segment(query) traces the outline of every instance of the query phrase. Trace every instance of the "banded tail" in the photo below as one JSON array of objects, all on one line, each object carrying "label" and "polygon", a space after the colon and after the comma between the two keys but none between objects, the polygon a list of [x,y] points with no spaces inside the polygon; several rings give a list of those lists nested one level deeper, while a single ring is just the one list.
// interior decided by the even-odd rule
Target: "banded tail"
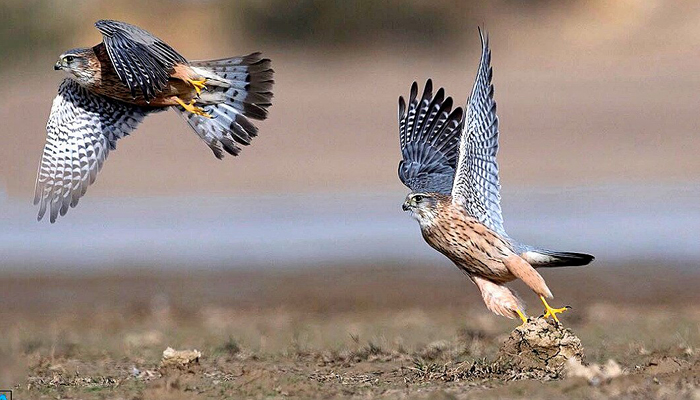
[{"label": "banded tail", "polygon": [[206,78],[206,88],[196,102],[212,119],[187,112],[182,107],[174,107],[187,121],[200,138],[204,140],[217,158],[222,159],[225,152],[235,156],[239,154],[242,145],[248,145],[257,134],[258,130],[250,120],[266,120],[273,95],[271,91],[274,82],[270,59],[262,58],[260,53],[253,53],[246,56],[215,60],[193,61],[189,63],[192,69]]}]

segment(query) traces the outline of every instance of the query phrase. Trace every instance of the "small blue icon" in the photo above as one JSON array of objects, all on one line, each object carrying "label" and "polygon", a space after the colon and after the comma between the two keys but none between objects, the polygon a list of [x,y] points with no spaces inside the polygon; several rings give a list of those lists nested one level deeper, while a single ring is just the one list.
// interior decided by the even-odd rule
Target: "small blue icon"
[{"label": "small blue icon", "polygon": [[5,394],[0,394],[0,400],[8,400]]},{"label": "small blue icon", "polygon": [[0,400],[12,400],[12,391],[10,390],[0,390]]}]

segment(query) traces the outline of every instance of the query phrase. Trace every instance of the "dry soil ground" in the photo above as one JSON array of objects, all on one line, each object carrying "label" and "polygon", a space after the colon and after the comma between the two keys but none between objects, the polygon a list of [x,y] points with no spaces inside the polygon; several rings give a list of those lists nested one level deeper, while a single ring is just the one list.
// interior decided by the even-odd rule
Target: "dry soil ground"
[{"label": "dry soil ground", "polygon": [[[562,322],[582,339],[587,363],[604,363],[613,358],[623,369],[623,375],[594,385],[582,378],[560,377],[544,381],[523,379],[493,370],[490,364],[517,322],[487,314],[474,288],[458,271],[443,267],[396,267],[332,268],[285,271],[166,274],[131,271],[108,276],[6,276],[1,278],[0,386],[13,389],[17,399],[141,399],[240,398],[500,398],[609,398],[700,398],[700,311],[698,307],[700,274],[658,266],[595,267],[544,272],[560,303],[574,306]],[[159,366],[165,348],[201,350],[200,362],[180,368]],[[533,315],[541,310],[534,298],[520,287]]]}]

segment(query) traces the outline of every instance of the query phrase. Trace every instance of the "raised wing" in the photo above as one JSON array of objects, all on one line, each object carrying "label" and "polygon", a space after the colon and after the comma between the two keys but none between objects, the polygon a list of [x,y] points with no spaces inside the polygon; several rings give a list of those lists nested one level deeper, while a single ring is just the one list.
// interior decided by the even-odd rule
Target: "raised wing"
[{"label": "raised wing", "polygon": [[186,59],[176,51],[164,42],[141,28],[122,22],[110,20],[101,20],[94,24],[103,35],[103,41],[113,65],[121,81],[127,85],[135,97],[139,89],[147,101],[152,98],[166,87],[171,72],[175,64],[187,64]]},{"label": "raised wing", "polygon": [[432,82],[430,78],[426,83],[421,99],[417,99],[418,87],[416,82],[412,83],[408,106],[402,97],[399,98],[399,129],[400,145],[403,159],[399,162],[398,174],[401,181],[414,192],[434,192],[449,194],[451,189],[457,163],[460,130],[460,126],[463,116],[462,108],[452,109],[453,102],[450,97],[444,98],[444,91],[441,87],[433,97]]},{"label": "raised wing", "polygon": [[496,112],[496,104],[493,98],[494,90],[492,83],[491,53],[487,37],[479,30],[482,46],[482,53],[480,63],[472,92],[467,102],[467,110],[462,133],[457,170],[452,190],[452,203],[463,206],[469,215],[477,219],[485,225],[500,234],[505,235],[500,204],[500,185],[496,158],[498,149],[498,120]]},{"label": "raised wing", "polygon": [[42,219],[46,211],[50,209],[50,221],[54,223],[58,215],[65,215],[69,207],[75,207],[89,185],[93,183],[107,156],[109,151],[115,149],[116,141],[132,132],[146,115],[152,111],[112,100],[93,94],[70,79],[65,79],[60,86],[58,95],[54,100],[47,125],[47,138],[36,181],[34,204],[40,204],[38,220]]}]

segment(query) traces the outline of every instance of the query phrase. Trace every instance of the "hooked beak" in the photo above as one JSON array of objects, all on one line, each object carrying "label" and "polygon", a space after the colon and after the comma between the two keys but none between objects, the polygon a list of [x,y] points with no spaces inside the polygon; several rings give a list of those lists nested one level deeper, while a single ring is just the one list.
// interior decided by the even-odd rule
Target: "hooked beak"
[{"label": "hooked beak", "polygon": [[57,61],[54,66],[54,70],[61,70],[63,67],[61,63],[61,61]]},{"label": "hooked beak", "polygon": [[403,211],[407,211],[411,208],[410,207],[408,203],[409,202],[404,202],[402,206]]}]

